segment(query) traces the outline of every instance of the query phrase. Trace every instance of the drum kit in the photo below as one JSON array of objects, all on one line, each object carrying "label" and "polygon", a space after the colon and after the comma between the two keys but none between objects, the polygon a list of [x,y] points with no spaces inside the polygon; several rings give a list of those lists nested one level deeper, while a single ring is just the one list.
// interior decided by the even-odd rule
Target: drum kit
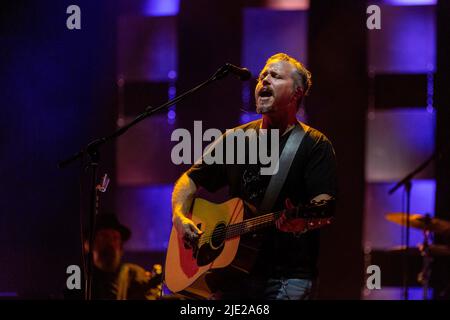
[{"label": "drum kit", "polygon": [[412,247],[400,246],[391,248],[388,252],[393,253],[403,254],[405,258],[409,256],[416,256],[418,255],[422,257],[422,269],[417,278],[418,282],[422,285],[423,290],[424,300],[428,300],[428,291],[430,282],[431,270],[431,264],[434,257],[450,257],[450,246],[442,244],[431,244],[431,238],[432,234],[450,238],[450,221],[448,221],[432,217],[428,214],[424,215],[420,214],[408,214],[400,212],[395,213],[389,213],[384,217],[389,221],[398,224],[402,226],[415,228],[423,231],[423,242],[417,247]]}]

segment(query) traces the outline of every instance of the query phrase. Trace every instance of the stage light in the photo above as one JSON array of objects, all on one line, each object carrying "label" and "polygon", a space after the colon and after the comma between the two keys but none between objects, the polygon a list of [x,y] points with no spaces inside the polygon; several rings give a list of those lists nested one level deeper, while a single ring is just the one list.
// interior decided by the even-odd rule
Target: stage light
[{"label": "stage light", "polygon": [[144,15],[149,16],[173,16],[178,14],[179,8],[179,0],[146,0],[143,5],[142,11]]},{"label": "stage light", "polygon": [[437,0],[385,0],[384,3],[386,4],[402,6],[406,6],[423,5],[435,5],[437,4]]},{"label": "stage light", "polygon": [[266,7],[273,9],[282,10],[308,10],[309,8],[309,0],[266,0]]}]

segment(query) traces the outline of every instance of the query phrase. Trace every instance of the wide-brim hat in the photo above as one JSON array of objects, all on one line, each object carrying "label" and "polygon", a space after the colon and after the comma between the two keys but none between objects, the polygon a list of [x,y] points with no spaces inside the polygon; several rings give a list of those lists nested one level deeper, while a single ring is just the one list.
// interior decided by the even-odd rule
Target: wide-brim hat
[{"label": "wide-brim hat", "polygon": [[120,223],[116,215],[114,214],[108,213],[104,213],[102,214],[98,214],[96,217],[95,228],[95,232],[96,232],[103,229],[113,229],[119,231],[124,242],[128,240],[131,236],[131,232],[129,228],[128,228],[124,225]]}]

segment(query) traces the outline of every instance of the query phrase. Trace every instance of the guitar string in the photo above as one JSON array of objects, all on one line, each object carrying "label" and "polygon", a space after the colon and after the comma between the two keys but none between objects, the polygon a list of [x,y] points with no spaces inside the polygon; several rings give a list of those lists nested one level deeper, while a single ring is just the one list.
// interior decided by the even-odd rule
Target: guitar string
[{"label": "guitar string", "polygon": [[226,239],[232,238],[241,234],[242,234],[247,228],[250,232],[252,228],[260,226],[264,226],[263,225],[273,221],[273,219],[267,219],[266,221],[262,220],[257,224],[236,226],[220,229],[219,231],[216,229],[211,232],[206,234],[202,236],[199,242],[199,246],[209,241],[214,237],[220,237],[225,235]]},{"label": "guitar string", "polygon": [[[259,216],[234,224],[230,226],[226,226],[218,232],[216,228],[211,233],[206,233],[201,237],[198,245],[201,245],[209,241],[212,237],[217,236],[224,236],[224,234],[227,239],[227,233],[233,237],[240,235],[247,228],[250,230],[257,226],[261,226],[270,222],[276,220],[282,211],[278,211],[278,212],[266,214],[261,216]],[[319,206],[326,201],[321,201],[315,205]],[[228,238],[232,238],[229,235]]]},{"label": "guitar string", "polygon": [[249,229],[266,224],[269,222],[272,222],[278,218],[282,211],[272,213],[260,216],[243,221],[230,226],[227,226],[219,231],[216,229],[209,233],[204,234],[199,242],[199,246],[209,241],[212,237],[217,236],[221,236],[229,234],[234,235],[227,238],[231,238],[239,235],[247,228]]},{"label": "guitar string", "polygon": [[[211,232],[204,234],[199,241],[199,245],[203,245],[210,240],[215,236],[217,237],[225,235],[226,238],[232,238],[241,234],[245,231],[251,231],[251,229],[272,222],[278,218],[282,211],[278,211],[280,212],[272,213],[268,214],[249,219],[223,228],[219,230],[215,229]],[[309,219],[305,219],[309,224]]]},{"label": "guitar string", "polygon": [[214,229],[213,231],[202,236],[201,240],[199,242],[200,245],[205,243],[209,241],[212,237],[217,236],[215,237],[226,235],[233,235],[233,237],[239,235],[243,230],[248,229],[265,224],[274,220],[272,213],[271,216],[267,217],[259,218],[254,218],[250,219],[245,222],[241,222],[221,229],[220,230]]},{"label": "guitar string", "polygon": [[[244,231],[251,231],[252,227],[243,227],[239,228],[236,228],[232,230],[223,231],[225,230],[217,231],[217,230],[203,236],[199,242],[200,246],[208,242],[215,237],[221,237],[225,235],[225,240],[228,239],[233,238],[240,235],[246,232],[242,232]],[[272,222],[274,220],[268,220],[259,224],[258,225],[258,226],[262,226],[268,223],[268,222]]]},{"label": "guitar string", "polygon": [[[217,231],[216,229],[211,233],[206,234],[202,236],[201,240],[199,242],[199,246],[203,245],[204,244],[209,241],[212,237],[217,236],[221,236],[225,233],[226,240],[227,239],[232,238],[236,236],[240,235],[245,232],[241,231],[246,229],[246,226],[240,226],[234,230],[230,231],[232,227],[235,227],[235,225],[231,226],[229,230],[225,230]],[[274,217],[266,219],[266,221],[265,222],[263,218],[258,224],[250,225],[252,226],[247,226],[248,228],[249,229],[245,231],[251,231],[251,228],[262,226],[269,223],[270,223],[277,219],[271,219]],[[323,222],[325,224],[329,223],[329,218],[319,218],[319,220],[327,220]],[[306,218],[306,224],[310,224],[309,223],[311,219]],[[314,229],[318,226],[312,226],[314,227],[310,227],[310,229]],[[319,223],[320,226],[322,223]],[[227,234],[228,231],[228,236]]]},{"label": "guitar string", "polygon": [[242,230],[251,229],[255,227],[264,225],[277,219],[277,215],[281,213],[279,212],[249,219],[223,228],[218,231],[215,228],[213,231],[202,236],[200,242],[199,240],[199,245],[203,244],[209,241],[212,237],[217,236],[221,236],[229,234],[235,236],[240,235]]}]

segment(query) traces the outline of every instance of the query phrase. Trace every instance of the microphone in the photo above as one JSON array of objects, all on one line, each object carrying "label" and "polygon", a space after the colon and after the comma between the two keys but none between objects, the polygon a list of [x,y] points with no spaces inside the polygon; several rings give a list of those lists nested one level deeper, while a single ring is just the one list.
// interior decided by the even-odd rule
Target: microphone
[{"label": "microphone", "polygon": [[226,63],[225,66],[226,70],[236,75],[241,81],[245,81],[249,80],[252,76],[251,72],[246,68],[241,68],[229,63]]}]

